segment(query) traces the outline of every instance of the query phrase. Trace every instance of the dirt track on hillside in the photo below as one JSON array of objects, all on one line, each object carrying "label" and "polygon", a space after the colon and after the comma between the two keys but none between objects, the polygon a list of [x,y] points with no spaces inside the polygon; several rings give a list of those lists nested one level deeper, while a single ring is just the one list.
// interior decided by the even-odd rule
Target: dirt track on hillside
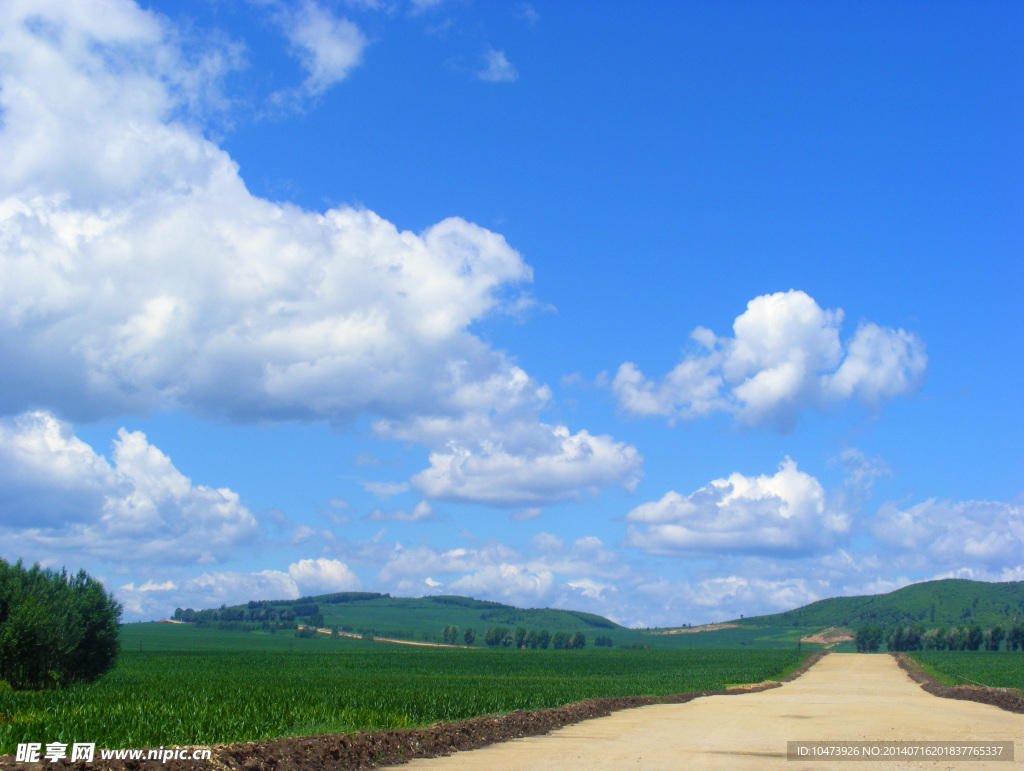
[{"label": "dirt track on hillside", "polygon": [[[823,659],[800,679],[779,688],[737,697],[711,696],[684,704],[648,706],[573,725],[544,736],[526,738],[444,758],[417,760],[403,767],[412,771],[476,771],[550,769],[752,769],[787,768],[791,771],[841,767],[854,771],[873,769],[1011,769],[1024,767],[1024,716],[982,704],[935,697],[921,689],[888,655],[833,654]],[[787,741],[1015,741],[1015,762],[912,761],[846,763],[786,760]]]}]

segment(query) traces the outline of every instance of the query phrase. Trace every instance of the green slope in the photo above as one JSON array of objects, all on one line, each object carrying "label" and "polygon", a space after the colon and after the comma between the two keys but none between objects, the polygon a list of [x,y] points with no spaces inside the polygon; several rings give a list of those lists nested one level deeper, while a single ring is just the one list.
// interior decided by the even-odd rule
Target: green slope
[{"label": "green slope", "polygon": [[869,624],[885,627],[897,624],[921,624],[928,628],[956,625],[978,625],[986,627],[1024,620],[1024,582],[989,583],[959,579],[945,579],[914,584],[886,594],[825,599],[784,613],[746,618],[731,623],[742,626],[786,628],[801,628],[856,627]]}]

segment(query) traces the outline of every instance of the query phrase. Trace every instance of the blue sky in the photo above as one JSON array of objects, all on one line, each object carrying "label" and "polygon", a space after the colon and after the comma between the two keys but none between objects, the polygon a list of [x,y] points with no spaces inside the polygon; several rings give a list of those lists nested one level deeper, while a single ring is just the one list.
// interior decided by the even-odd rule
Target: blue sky
[{"label": "blue sky", "polygon": [[0,525],[0,557],[88,571],[110,585],[132,619],[159,618],[181,608],[360,588],[409,596],[452,592],[519,604],[589,609],[628,625],[677,625],[786,609],[828,596],[875,592],[941,576],[1024,581],[1024,365],[1020,354],[1024,235],[1024,11],[1019,4],[707,3],[674,4],[211,0],[151,3],[37,0],[0,6]]}]

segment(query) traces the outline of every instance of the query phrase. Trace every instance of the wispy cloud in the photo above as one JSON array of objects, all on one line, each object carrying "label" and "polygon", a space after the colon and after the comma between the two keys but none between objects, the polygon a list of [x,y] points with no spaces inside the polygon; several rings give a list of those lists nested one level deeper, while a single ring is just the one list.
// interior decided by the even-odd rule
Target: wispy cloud
[{"label": "wispy cloud", "polygon": [[271,97],[271,101],[279,106],[300,109],[307,99],[321,95],[334,85],[345,79],[360,62],[368,41],[356,24],[347,19],[336,16],[333,12],[311,0],[307,0],[299,6],[284,5],[276,16],[291,45],[292,51],[299,59],[308,75],[300,87],[278,92]]},{"label": "wispy cloud", "polygon": [[518,79],[518,71],[507,58],[504,51],[499,51],[492,48],[485,55],[485,67],[477,72],[477,77],[482,80],[490,82],[512,82]]},{"label": "wispy cloud", "polygon": [[410,511],[399,510],[389,511],[385,511],[377,509],[365,517],[370,521],[388,521],[408,523],[413,523],[429,521],[435,518],[433,510],[428,501],[421,501]]}]

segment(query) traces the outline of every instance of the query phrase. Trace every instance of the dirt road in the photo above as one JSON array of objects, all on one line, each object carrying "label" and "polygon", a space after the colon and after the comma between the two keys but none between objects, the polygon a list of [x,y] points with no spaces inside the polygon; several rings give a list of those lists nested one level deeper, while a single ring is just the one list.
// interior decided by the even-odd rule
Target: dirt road
[{"label": "dirt road", "polygon": [[[546,769],[562,771],[604,769],[788,769],[794,771],[838,768],[853,771],[876,769],[994,769],[1000,771],[1024,768],[1024,716],[977,703],[938,698],[922,691],[887,655],[830,654],[797,680],[776,689],[740,696],[713,696],[678,705],[657,705],[628,710],[561,729],[545,736],[526,738],[441,758],[414,761],[401,767],[410,771],[492,771]],[[915,761],[883,762],[787,761],[787,741],[1015,741],[1014,762]]]}]

